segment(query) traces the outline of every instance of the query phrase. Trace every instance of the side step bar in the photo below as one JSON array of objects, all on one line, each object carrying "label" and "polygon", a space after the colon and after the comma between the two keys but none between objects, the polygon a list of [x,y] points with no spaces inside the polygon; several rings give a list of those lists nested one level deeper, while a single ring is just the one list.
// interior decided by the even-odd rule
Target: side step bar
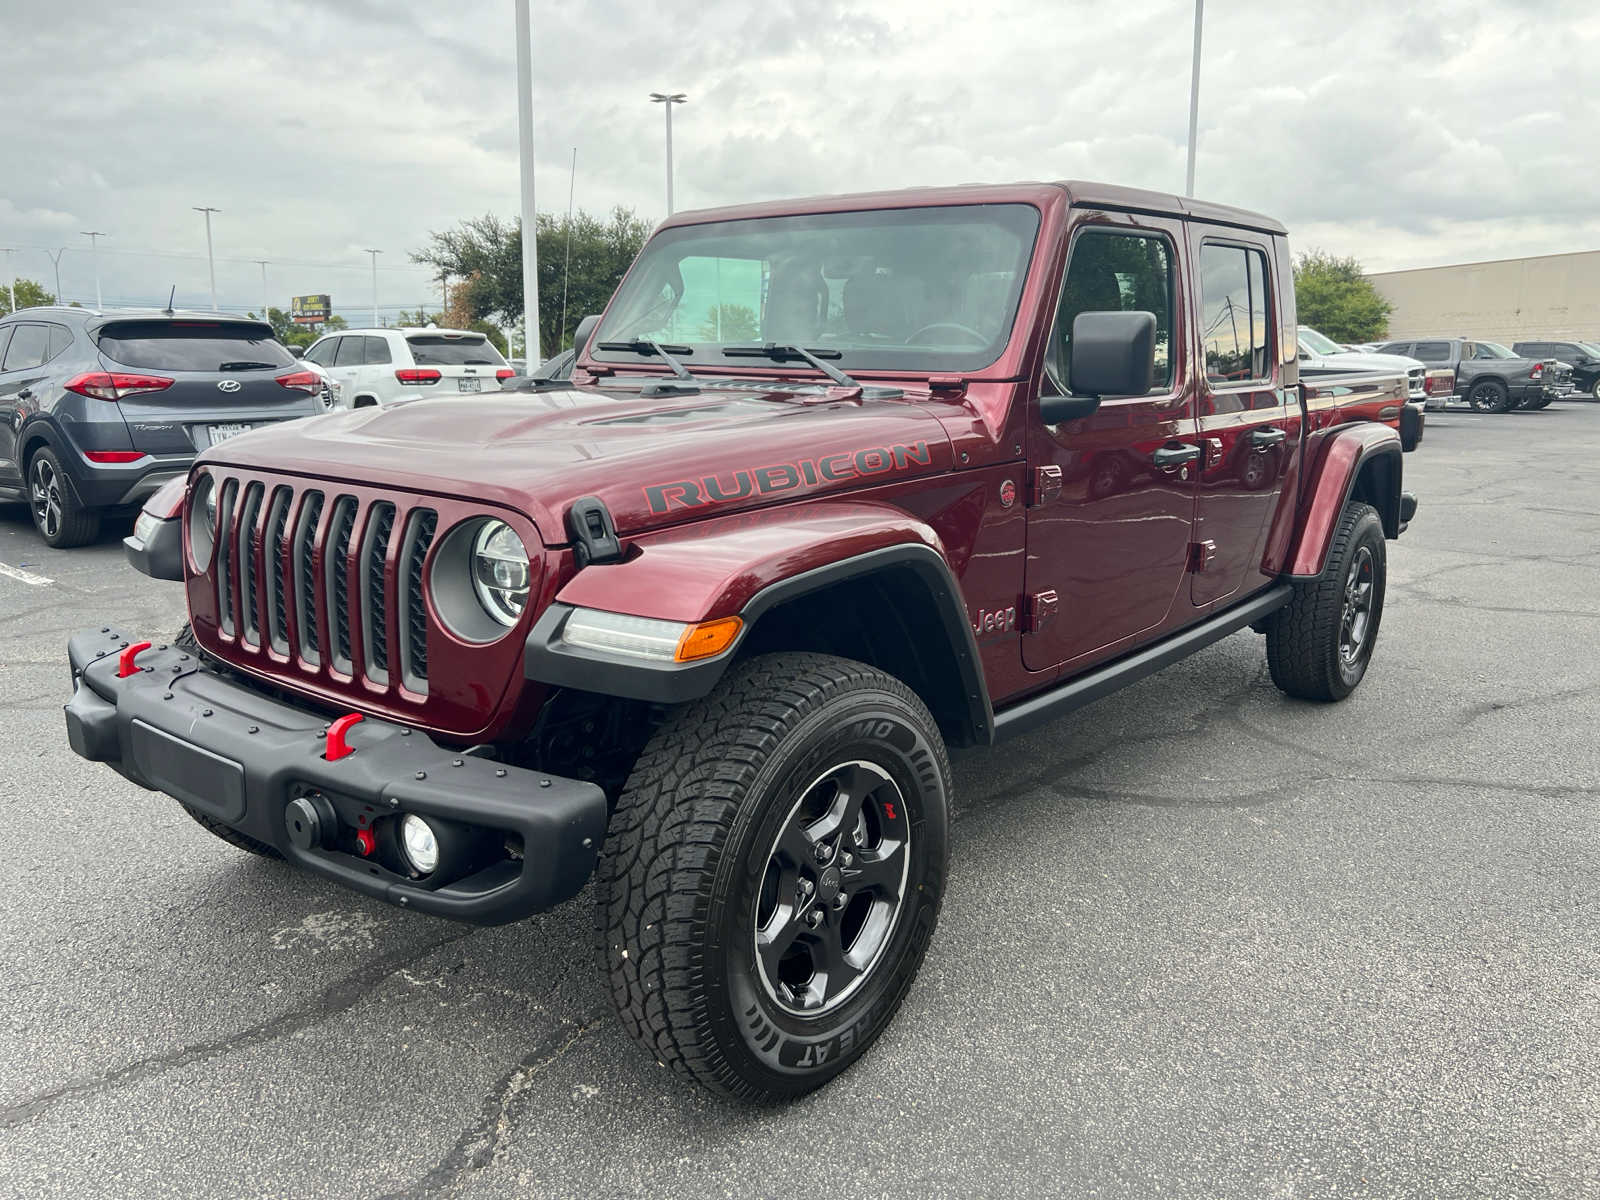
[{"label": "side step bar", "polygon": [[1160,670],[1233,633],[1267,617],[1290,600],[1294,585],[1282,582],[1240,604],[1223,611],[1194,626],[1118,660],[1092,670],[994,713],[994,742],[1013,737],[1073,711]]}]

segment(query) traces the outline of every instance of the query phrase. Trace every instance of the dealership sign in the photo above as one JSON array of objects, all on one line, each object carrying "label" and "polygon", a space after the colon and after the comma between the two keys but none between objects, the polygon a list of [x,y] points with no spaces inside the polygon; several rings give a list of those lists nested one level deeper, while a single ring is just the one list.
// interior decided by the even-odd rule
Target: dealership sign
[{"label": "dealership sign", "polygon": [[296,324],[324,324],[331,314],[331,299],[328,293],[293,297],[291,303],[291,318]]}]

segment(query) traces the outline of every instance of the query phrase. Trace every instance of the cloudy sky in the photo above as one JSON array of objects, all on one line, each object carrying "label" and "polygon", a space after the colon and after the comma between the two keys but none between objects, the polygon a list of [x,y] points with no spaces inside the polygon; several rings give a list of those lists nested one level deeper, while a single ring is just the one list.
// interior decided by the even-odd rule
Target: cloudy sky
[{"label": "cloudy sky", "polygon": [[[93,301],[94,275],[83,230],[103,230],[101,266],[106,303],[207,299],[204,224],[191,205],[214,205],[218,286],[224,307],[259,307],[265,258],[271,303],[322,290],[352,319],[371,309],[367,247],[380,248],[379,301],[390,308],[437,301],[437,286],[407,258],[435,230],[477,213],[518,211],[513,0],[259,0],[0,0],[7,52],[0,78],[0,246],[15,246],[15,270],[55,287],[49,250],[59,249],[62,294]],[[621,203],[652,219],[664,214],[662,109],[646,99],[652,89],[690,93],[674,117],[679,208],[785,196],[976,180],[1091,178],[1167,190],[1182,189],[1193,10],[1190,1],[971,0],[534,0],[539,207],[564,210],[574,146],[578,206],[602,211]],[[1285,220],[1296,246],[1354,254],[1373,270],[1600,247],[1600,6],[1591,1],[1211,0],[1206,13],[1196,194],[1261,210]]]}]

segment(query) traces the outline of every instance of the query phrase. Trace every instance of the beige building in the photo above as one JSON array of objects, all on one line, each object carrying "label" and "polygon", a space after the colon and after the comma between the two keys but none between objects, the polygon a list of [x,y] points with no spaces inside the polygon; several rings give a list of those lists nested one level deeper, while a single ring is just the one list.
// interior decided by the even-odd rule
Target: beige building
[{"label": "beige building", "polygon": [[1370,274],[1369,279],[1394,307],[1389,326],[1389,339],[1431,335],[1476,337],[1508,344],[1518,340],[1539,339],[1600,340],[1600,250]]}]

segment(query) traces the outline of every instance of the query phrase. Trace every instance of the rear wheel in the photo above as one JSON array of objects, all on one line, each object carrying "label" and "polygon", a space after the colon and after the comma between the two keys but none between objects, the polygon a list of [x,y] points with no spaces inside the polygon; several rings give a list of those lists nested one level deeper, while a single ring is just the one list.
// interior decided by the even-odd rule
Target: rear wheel
[{"label": "rear wheel", "polygon": [[899,681],[859,662],[815,654],[774,654],[737,666],[712,695],[679,711],[657,732],[641,756],[615,812],[599,874],[597,929],[602,959],[622,1023],[658,1061],[724,1095],[745,1100],[779,1100],[818,1088],[863,1054],[889,1021],[914,977],[937,919],[944,884],[950,772],[939,730],[922,702]]},{"label": "rear wheel", "polygon": [[69,548],[82,545],[95,539],[100,531],[100,513],[84,508],[79,502],[70,483],[65,477],[55,451],[42,446],[31,458],[28,469],[30,508],[35,526],[43,540],[53,548]]},{"label": "rear wheel", "polygon": [[1318,579],[1296,584],[1292,601],[1269,618],[1267,625],[1267,655],[1273,682],[1286,694],[1307,700],[1332,701],[1347,697],[1361,682],[1373,653],[1382,614],[1386,583],[1386,549],[1381,519],[1376,509],[1362,502],[1347,503],[1336,530],[1324,572]]},{"label": "rear wheel", "polygon": [[1600,376],[1597,376],[1590,388],[1591,398],[1600,403]]},{"label": "rear wheel", "polygon": [[1495,379],[1483,379],[1472,384],[1467,393],[1467,401],[1473,410],[1482,412],[1501,413],[1505,412],[1511,407],[1511,403],[1508,389],[1504,383]]}]

